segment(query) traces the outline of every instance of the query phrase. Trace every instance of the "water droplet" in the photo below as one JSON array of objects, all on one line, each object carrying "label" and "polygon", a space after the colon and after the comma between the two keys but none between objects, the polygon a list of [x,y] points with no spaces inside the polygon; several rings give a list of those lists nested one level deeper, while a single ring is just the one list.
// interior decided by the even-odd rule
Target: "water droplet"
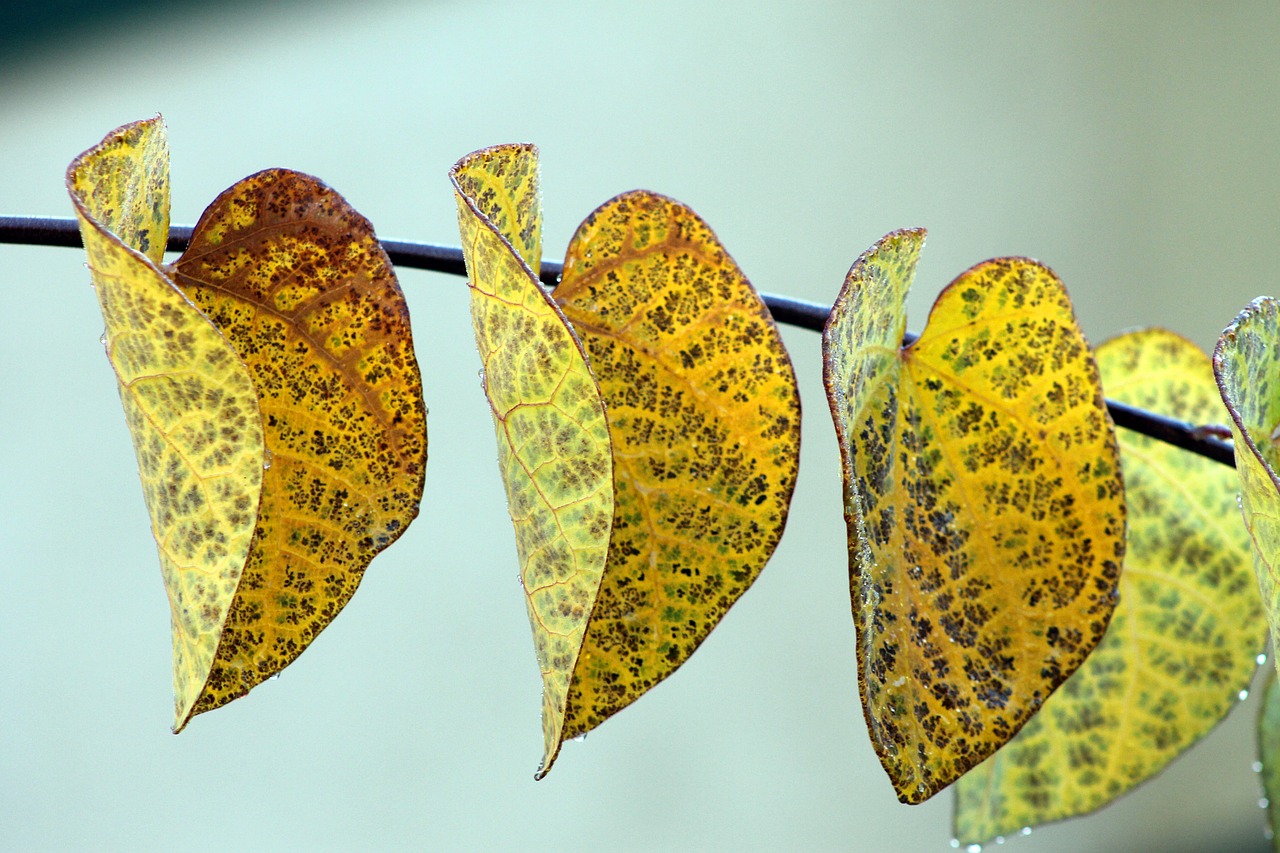
[{"label": "water droplet", "polygon": [[1258,799],[1258,808],[1265,809],[1269,807],[1269,799],[1265,797]]},{"label": "water droplet", "polygon": [[1263,765],[1261,761],[1254,761],[1251,766],[1253,773],[1262,773]]},{"label": "water droplet", "polygon": [[952,838],[950,842],[950,846],[954,849],[958,849],[960,845],[958,838]]},{"label": "water droplet", "polygon": [[587,734],[586,732],[582,732],[572,738],[573,742],[582,742],[586,740]]},{"label": "water droplet", "polygon": [[279,680],[281,676],[281,672],[277,672],[269,676],[268,680],[274,681]]},{"label": "water droplet", "polygon": [[272,453],[268,450],[264,449],[263,464],[263,471],[270,469],[273,461]]},{"label": "water droplet", "polygon": [[107,343],[107,338],[105,332],[99,337],[99,343],[105,347]]},{"label": "water droplet", "polygon": [[1256,657],[1256,663],[1260,666],[1264,665],[1267,661],[1267,656],[1264,652]]},{"label": "water droplet", "polygon": [[478,377],[483,388],[486,383],[486,373],[485,369],[481,368],[478,372]]},{"label": "water droplet", "polygon": [[1264,839],[1269,841],[1273,839],[1274,835],[1273,831],[1270,827],[1264,828]]},{"label": "water droplet", "polygon": [[995,839],[995,843],[998,845],[1003,845],[1005,842],[1005,836],[997,836]]},{"label": "water droplet", "polygon": [[1025,837],[1032,834],[1032,826],[1025,826],[1020,830],[1020,834]]},{"label": "water droplet", "polygon": [[981,844],[975,844],[970,844],[966,849],[966,853],[981,853],[982,849]]},{"label": "water droplet", "polygon": [[1249,695],[1249,691],[1246,689],[1239,691],[1238,697],[1240,701],[1245,701]]}]

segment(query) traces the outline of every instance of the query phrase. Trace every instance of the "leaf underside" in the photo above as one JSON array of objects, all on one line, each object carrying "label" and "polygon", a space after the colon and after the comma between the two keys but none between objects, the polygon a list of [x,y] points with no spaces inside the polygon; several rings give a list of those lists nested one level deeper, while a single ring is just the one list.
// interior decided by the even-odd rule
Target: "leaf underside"
[{"label": "leaf underside", "polygon": [[824,376],[843,461],[860,691],[871,740],[902,802],[917,803],[930,797],[1006,743],[1097,644],[1114,608],[1124,545],[1124,504],[1117,449],[1092,359],[1061,284],[1046,267],[1021,258],[990,260],[960,275],[938,298],[922,336],[908,348],[899,347],[906,324],[904,302],[925,237],[922,229],[891,233],[861,257],[850,271],[823,335]]},{"label": "leaf underside", "polygon": [[483,385],[494,419],[500,469],[506,489],[538,664],[542,673],[544,753],[539,776],[549,767],[561,742],[568,685],[596,597],[605,562],[614,507],[610,435],[600,394],[580,344],[561,313],[537,282],[540,240],[536,153],[532,146],[508,145],[479,151],[459,162],[451,172],[458,203],[460,230],[471,290],[472,319],[483,368]]},{"label": "leaf underside", "polygon": [[187,250],[174,267],[177,284],[220,327],[249,369],[258,392],[268,460],[253,543],[204,690],[192,713],[201,713],[231,701],[290,664],[337,615],[353,595],[370,561],[400,536],[417,515],[423,489],[427,452],[426,414],[405,301],[390,264],[369,223],[319,179],[278,168],[249,176],[221,194],[201,216]]},{"label": "leaf underside", "polygon": [[[1235,520],[1236,476],[1229,468],[1128,430],[1119,433],[1128,511],[1128,544],[1120,585],[1120,601],[1102,643],[1011,742],[956,783],[955,834],[962,844],[978,843],[1031,826],[1095,811],[1151,777],[1224,718],[1250,683],[1267,632],[1250,563],[1248,534]],[[1226,415],[1214,383],[1210,359],[1185,339],[1161,330],[1146,330],[1108,341],[1095,352],[1108,397],[1192,423],[1217,423]]]},{"label": "leaf underside", "polygon": [[791,363],[767,308],[706,224],[683,204],[649,192],[636,190],[605,203],[583,222],[568,249],[562,281],[553,294],[586,348],[605,400],[613,451],[615,503],[607,565],[571,682],[562,739],[585,733],[653,687],[683,663],[757,577],[781,536],[796,476],[799,446],[800,404]]},{"label": "leaf underside", "polygon": [[171,609],[174,657],[175,726],[188,717],[210,669],[220,633],[250,547],[263,476],[264,439],[251,376],[224,337],[159,267],[168,235],[168,152],[163,124],[158,118],[123,126],[71,163],[67,178],[105,322],[104,344],[118,381]]},{"label": "leaf underside", "polygon": [[1221,335],[1214,356],[1214,369],[1221,395],[1230,415],[1243,517],[1251,538],[1255,572],[1274,647],[1280,634],[1280,481],[1276,473],[1280,465],[1277,438],[1280,434],[1280,312],[1280,302],[1267,296],[1253,301]]}]

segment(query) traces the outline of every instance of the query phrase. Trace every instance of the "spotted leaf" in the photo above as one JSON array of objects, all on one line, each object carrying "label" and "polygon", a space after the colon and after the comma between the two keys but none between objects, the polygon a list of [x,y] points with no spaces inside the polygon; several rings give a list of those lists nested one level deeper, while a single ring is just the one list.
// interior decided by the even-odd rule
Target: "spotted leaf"
[{"label": "spotted leaf", "polygon": [[598,208],[580,227],[568,249],[562,281],[553,294],[587,349],[605,400],[613,446],[615,503],[607,566],[569,689],[564,738],[586,733],[680,667],[759,574],[782,534],[798,463],[800,408],[794,374],[777,330],[762,301],[708,227],[687,206],[641,190],[620,196]]},{"label": "spotted leaf", "polygon": [[259,397],[268,458],[253,544],[220,640],[212,670],[193,714],[209,710],[240,696],[293,661],[350,600],[371,560],[404,532],[419,510],[426,465],[426,414],[403,293],[371,226],[334,191],[310,176],[276,168],[248,177],[219,196],[204,213],[175,269],[176,281],[227,336],[252,375]]},{"label": "spotted leaf", "polygon": [[495,424],[500,470],[505,483],[537,658],[543,680],[544,757],[538,774],[548,769],[562,740],[568,687],[604,569],[614,507],[610,436],[600,393],[581,346],[561,312],[537,282],[540,242],[536,151],[530,146],[511,145],[483,150],[461,160],[451,172],[458,203],[460,229],[470,284],[473,325],[483,366],[483,383]]},{"label": "spotted leaf", "polygon": [[1280,465],[1280,371],[1280,302],[1270,297],[1261,297],[1249,305],[1223,333],[1214,352],[1214,369],[1223,401],[1230,414],[1243,517],[1252,541],[1254,567],[1274,647],[1280,634],[1280,479],[1277,475]]},{"label": "spotted leaf", "polygon": [[[956,783],[955,834],[963,844],[976,843],[1029,826],[1091,812],[1150,778],[1217,724],[1249,686],[1267,632],[1251,567],[1247,532],[1235,520],[1237,478],[1229,468],[1128,430],[1119,433],[1128,511],[1128,543],[1120,585],[1120,600],[1104,639],[1090,656],[1009,743]],[[1095,352],[1105,391],[1113,399],[1192,423],[1219,423],[1227,416],[1214,384],[1210,359],[1185,339],[1161,330],[1147,330],[1109,341]]]},{"label": "spotted leaf", "polygon": [[871,740],[901,800],[917,804],[933,795],[1007,742],[1099,642],[1114,607],[1124,543],[1124,504],[1117,449],[1091,357],[1061,284],[1047,267],[1016,257],[985,262],[962,274],[940,294],[921,338],[904,348],[905,299],[925,237],[922,229],[892,232],[857,260],[848,276],[823,334],[824,377],[842,455],[860,692]]},{"label": "spotted leaf", "polygon": [[211,668],[221,632],[251,546],[263,477],[264,439],[252,377],[222,333],[183,295],[160,265],[169,228],[168,152],[163,122],[158,118],[122,126],[71,163],[67,178],[105,323],[104,344],[115,374],[138,461],[139,471],[171,610],[176,726],[190,715]]}]

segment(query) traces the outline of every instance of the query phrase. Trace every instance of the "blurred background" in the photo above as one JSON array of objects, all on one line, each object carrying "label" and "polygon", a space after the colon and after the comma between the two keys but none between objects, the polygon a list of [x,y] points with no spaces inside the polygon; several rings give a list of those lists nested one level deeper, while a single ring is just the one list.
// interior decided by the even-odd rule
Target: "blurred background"
[{"label": "blurred background", "polygon": [[[120,124],[162,112],[170,130],[174,223],[190,223],[223,188],[255,170],[281,165],[320,175],[373,221],[381,236],[457,244],[456,211],[445,172],[463,154],[502,141],[532,141],[542,147],[546,256],[557,259],[580,219],[614,193],[645,186],[687,202],[709,222],[759,289],[830,303],[855,257],[889,229],[923,224],[931,231],[909,310],[918,331],[937,292],[960,271],[989,256],[1023,254],[1048,262],[1068,284],[1086,332],[1095,343],[1135,325],[1166,325],[1205,347],[1252,297],[1276,291],[1280,226],[1280,7],[1275,3],[1140,3],[654,2],[78,3],[7,4],[0,44],[0,213],[71,215],[62,177],[69,160]],[[172,736],[169,613],[113,376],[98,340],[103,326],[80,250],[0,246],[0,847],[10,850],[493,850],[950,850],[950,792],[916,808],[898,804],[868,742],[856,687],[837,450],[822,391],[818,335],[785,328],[806,408],[802,466],[787,533],[763,576],[686,666],[653,692],[566,751],[545,782],[531,780],[541,753],[539,686],[462,278],[402,270],[430,412],[430,462],[421,516],[397,545],[375,560],[349,608],[282,677]],[[1007,850],[1265,850],[1249,701],[1160,777],[1100,813],[1008,840]]]}]

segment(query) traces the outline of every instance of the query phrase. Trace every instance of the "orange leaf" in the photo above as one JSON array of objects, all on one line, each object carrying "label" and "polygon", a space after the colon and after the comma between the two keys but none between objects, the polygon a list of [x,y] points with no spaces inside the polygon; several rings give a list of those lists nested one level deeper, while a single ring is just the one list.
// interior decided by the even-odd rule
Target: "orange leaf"
[{"label": "orange leaf", "polygon": [[175,267],[177,282],[226,335],[252,373],[259,397],[269,461],[252,545],[204,690],[190,715],[213,709],[241,695],[294,660],[347,603],[373,557],[399,537],[418,512],[426,464],[426,415],[405,302],[388,260],[368,222],[318,179],[286,170],[268,170],[246,178],[219,196],[199,220],[189,247]]}]

